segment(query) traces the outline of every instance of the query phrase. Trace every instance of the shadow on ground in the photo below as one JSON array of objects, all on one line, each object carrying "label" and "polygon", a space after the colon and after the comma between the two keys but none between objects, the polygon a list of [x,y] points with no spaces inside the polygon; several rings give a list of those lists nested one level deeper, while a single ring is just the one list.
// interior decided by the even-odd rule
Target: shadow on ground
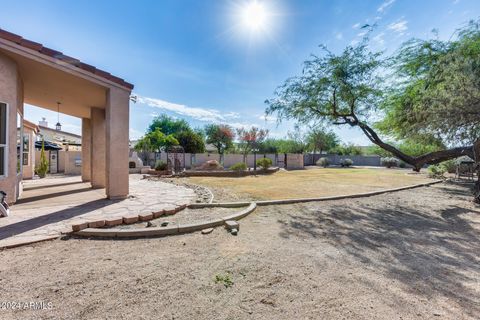
[{"label": "shadow on ground", "polygon": [[[393,194],[388,197],[375,197],[339,202],[317,203],[314,209],[304,204],[302,212],[311,212],[306,214],[289,214],[289,218],[280,220],[282,237],[311,237],[330,243],[346,254],[365,264],[367,268],[375,270],[388,277],[404,284],[409,291],[426,299],[440,295],[450,300],[454,300],[467,314],[474,316],[480,314],[479,293],[474,288],[480,274],[479,260],[480,246],[480,208],[471,204],[471,193],[468,185],[444,185],[433,188],[425,188],[420,192],[413,190]],[[389,199],[386,203],[378,199]]]}]

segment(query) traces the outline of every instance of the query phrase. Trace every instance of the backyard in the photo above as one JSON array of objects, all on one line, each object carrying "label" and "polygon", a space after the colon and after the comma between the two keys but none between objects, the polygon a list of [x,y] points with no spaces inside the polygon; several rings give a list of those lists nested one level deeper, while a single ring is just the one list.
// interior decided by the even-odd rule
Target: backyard
[{"label": "backyard", "polygon": [[184,179],[189,182],[211,188],[217,200],[243,200],[248,199],[259,200],[304,198],[351,194],[405,186],[432,181],[423,174],[416,174],[407,169],[363,168],[311,168],[313,169],[288,171],[281,170],[275,174],[251,176],[235,178],[211,177],[192,177]]},{"label": "backyard", "polygon": [[262,207],[240,222],[241,228],[236,238],[220,227],[207,236],[198,233],[162,238],[125,241],[111,240],[91,240],[70,238],[30,245],[2,252],[0,301],[29,301],[50,303],[51,308],[43,310],[2,310],[2,319],[91,319],[95,318],[128,319],[394,319],[478,319],[480,312],[480,272],[478,267],[480,247],[480,211],[472,204],[468,186],[448,184],[437,185],[359,199],[351,199],[292,205]]}]

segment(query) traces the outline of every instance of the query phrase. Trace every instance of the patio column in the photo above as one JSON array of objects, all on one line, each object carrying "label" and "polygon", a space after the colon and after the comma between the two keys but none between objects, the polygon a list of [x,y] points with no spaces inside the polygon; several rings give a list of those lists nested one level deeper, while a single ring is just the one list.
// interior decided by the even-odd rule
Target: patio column
[{"label": "patio column", "polygon": [[91,126],[91,120],[87,118],[82,118],[82,176],[82,181],[85,182],[91,181],[91,145],[92,141]]},{"label": "patio column", "polygon": [[106,189],[107,197],[111,199],[122,199],[127,197],[129,192],[129,168],[128,164],[129,158],[129,104],[130,92],[116,87],[111,87],[107,93],[106,118]]},{"label": "patio column", "polygon": [[106,185],[106,157],[105,150],[106,152],[105,117],[105,110],[103,109],[91,107],[91,147],[92,145],[91,154],[91,180],[92,188],[104,188]]}]

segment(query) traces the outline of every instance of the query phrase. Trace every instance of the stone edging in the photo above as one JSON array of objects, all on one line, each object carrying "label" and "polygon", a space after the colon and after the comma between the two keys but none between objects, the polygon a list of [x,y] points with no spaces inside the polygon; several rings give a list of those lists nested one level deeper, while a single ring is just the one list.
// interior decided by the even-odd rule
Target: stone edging
[{"label": "stone edging", "polygon": [[142,237],[163,236],[187,233],[198,231],[208,228],[220,226],[224,225],[227,220],[240,220],[255,210],[257,205],[254,201],[248,204],[248,207],[241,211],[222,218],[214,219],[198,223],[189,224],[171,225],[164,227],[158,227],[144,228],[136,230],[132,229],[133,230],[114,228],[107,229],[97,228],[87,228],[74,233],[76,235],[88,237],[103,237],[126,238],[137,238]]},{"label": "stone edging", "polygon": [[[444,180],[436,180],[436,181],[425,183],[395,188],[356,194],[313,198],[282,199],[276,200],[270,200],[256,201],[256,205],[260,206],[275,205],[290,204],[310,202],[321,201],[334,200],[349,199],[373,196],[388,193],[411,189],[428,186],[440,183]],[[244,206],[249,204],[249,202],[227,202],[223,203],[200,203],[190,204],[186,207],[191,208],[223,207],[231,208]]]}]

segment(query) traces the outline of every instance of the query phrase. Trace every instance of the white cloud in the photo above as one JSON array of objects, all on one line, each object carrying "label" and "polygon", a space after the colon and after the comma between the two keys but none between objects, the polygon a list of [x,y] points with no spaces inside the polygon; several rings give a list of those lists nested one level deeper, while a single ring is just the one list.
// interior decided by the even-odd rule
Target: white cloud
[{"label": "white cloud", "polygon": [[383,2],[377,10],[377,12],[381,12],[382,13],[396,1],[394,0],[385,0],[387,1]]},{"label": "white cloud", "polygon": [[129,130],[129,139],[132,140],[136,140],[138,139],[144,135],[145,134],[135,129],[131,128]]},{"label": "white cloud", "polygon": [[237,118],[239,117],[238,113],[233,112],[223,113],[217,110],[213,109],[200,108],[196,107],[191,107],[186,105],[174,103],[159,99],[146,97],[138,96],[138,103],[147,105],[153,107],[172,112],[182,116],[186,116],[192,118],[196,120],[210,122],[224,122],[228,119]]},{"label": "white cloud", "polygon": [[351,27],[354,29],[358,29],[360,27],[360,23],[356,23]]},{"label": "white cloud", "polygon": [[341,32],[337,32],[335,35],[336,39],[338,40],[342,40],[343,38],[343,34]]},{"label": "white cloud", "polygon": [[372,42],[373,41],[378,44],[378,45],[383,46],[383,45],[385,42],[384,38],[383,38],[385,34],[382,32],[380,33],[374,37],[372,38]]},{"label": "white cloud", "polygon": [[259,119],[266,122],[277,122],[277,117],[269,115],[261,114],[263,115],[259,115],[258,118]]},{"label": "white cloud", "polygon": [[407,23],[409,22],[404,19],[403,18],[399,20],[388,25],[387,29],[391,30],[398,33],[403,34],[408,28]]}]

